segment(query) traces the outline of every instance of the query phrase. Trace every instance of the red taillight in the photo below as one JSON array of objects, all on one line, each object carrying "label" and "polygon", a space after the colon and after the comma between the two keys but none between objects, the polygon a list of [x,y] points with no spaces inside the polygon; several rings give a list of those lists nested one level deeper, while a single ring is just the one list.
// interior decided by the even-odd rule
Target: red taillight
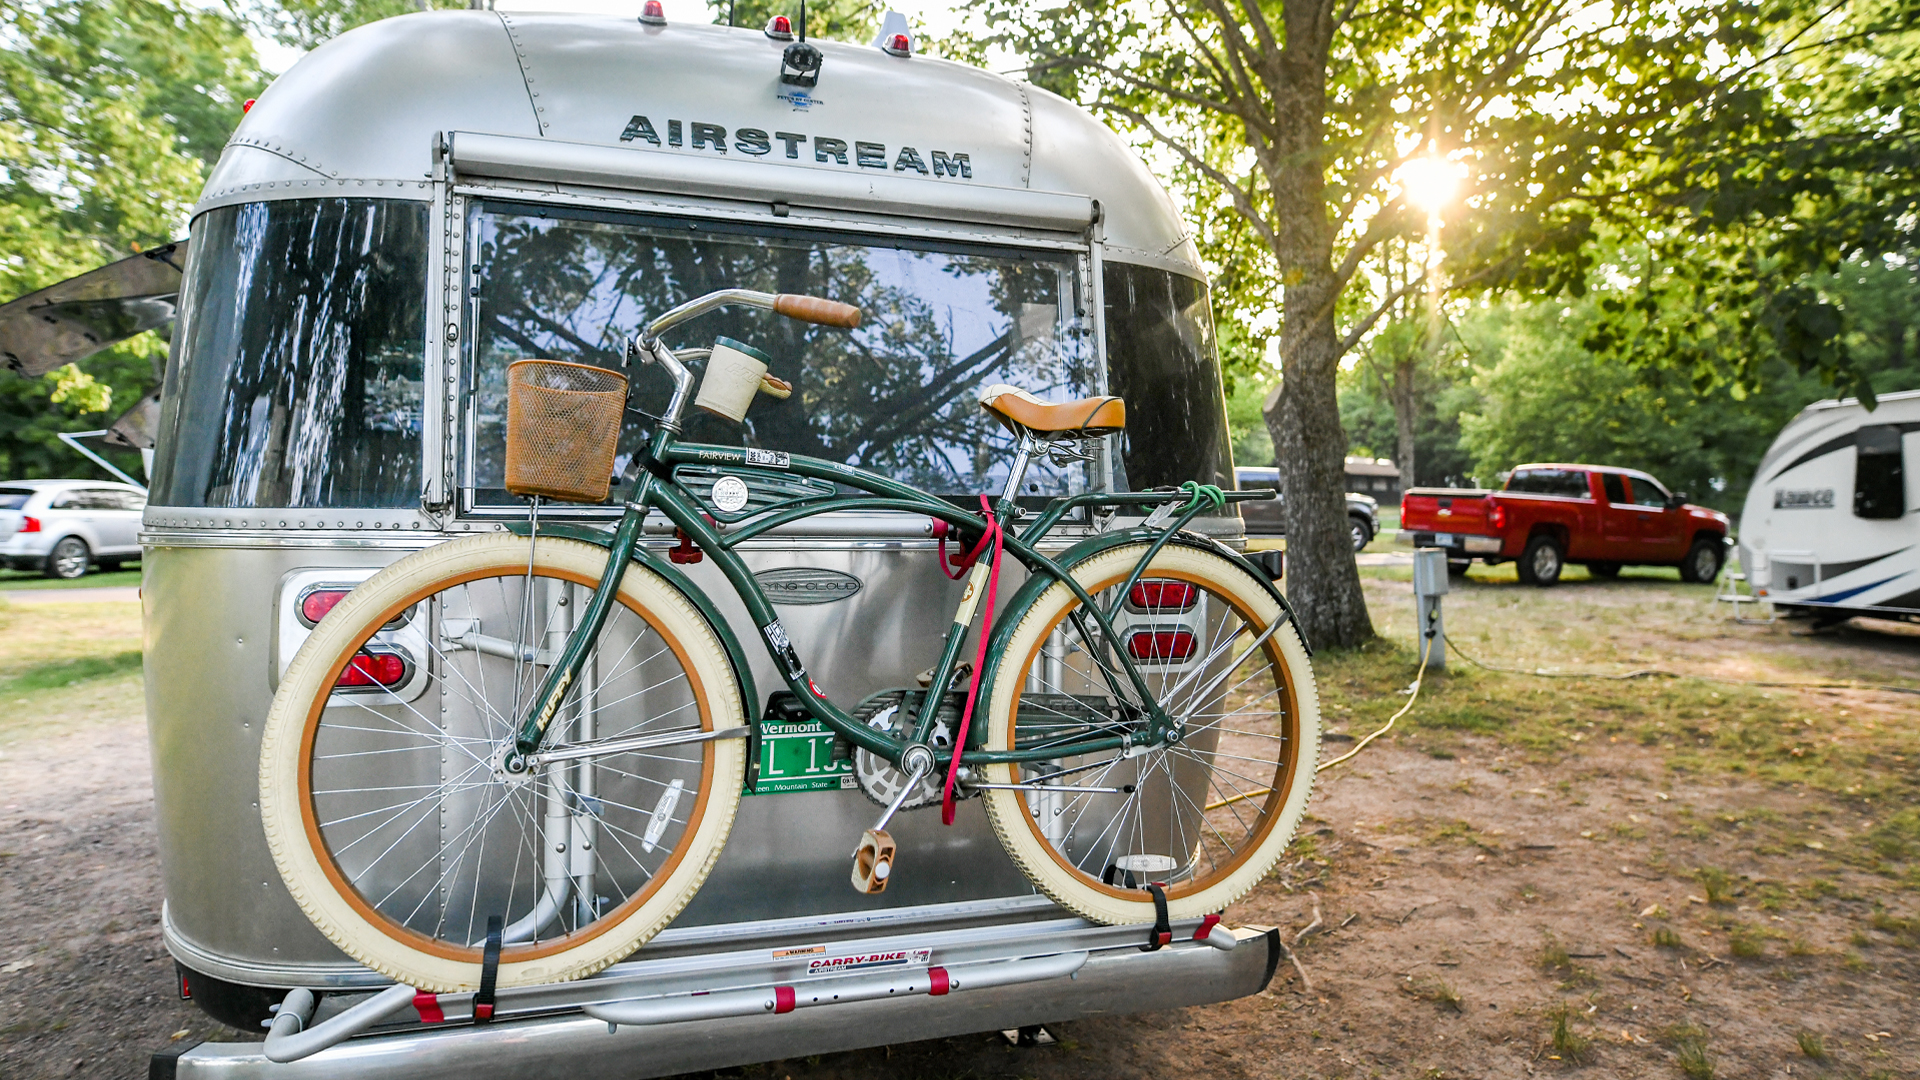
[{"label": "red taillight", "polygon": [[904,57],[911,55],[911,42],[908,34],[893,34],[883,46],[884,51],[892,55]]},{"label": "red taillight", "polygon": [[257,101],[257,99],[247,99],[243,104],[243,114],[248,113]]},{"label": "red taillight", "polygon": [[299,613],[302,620],[308,626],[316,625],[342,600],[349,594],[347,589],[317,589],[300,598]]},{"label": "red taillight", "polygon": [[661,0],[646,0],[643,6],[642,13],[639,18],[641,22],[653,25],[663,25],[667,22]]},{"label": "red taillight", "polygon": [[778,15],[770,19],[764,31],[767,37],[779,40],[790,40],[793,36],[791,20],[786,15]]},{"label": "red taillight", "polygon": [[1503,506],[1496,504],[1491,507],[1489,515],[1490,524],[1496,529],[1502,529],[1506,526],[1507,515]]},{"label": "red taillight", "polygon": [[18,531],[24,533],[36,533],[42,531],[42,524],[39,519],[32,516],[23,516],[22,523]]},{"label": "red taillight", "polygon": [[1194,634],[1185,630],[1169,631],[1140,631],[1131,635],[1128,642],[1128,650],[1135,659],[1150,661],[1181,662],[1191,658],[1196,650],[1197,643]]},{"label": "red taillight", "polygon": [[1129,592],[1128,601],[1133,607],[1158,612],[1181,612],[1190,609],[1197,600],[1198,587],[1188,582],[1169,580],[1149,580],[1137,582]]},{"label": "red taillight", "polygon": [[406,664],[404,659],[396,653],[357,653],[335,684],[341,688],[378,686],[393,687],[403,682],[406,677]]}]

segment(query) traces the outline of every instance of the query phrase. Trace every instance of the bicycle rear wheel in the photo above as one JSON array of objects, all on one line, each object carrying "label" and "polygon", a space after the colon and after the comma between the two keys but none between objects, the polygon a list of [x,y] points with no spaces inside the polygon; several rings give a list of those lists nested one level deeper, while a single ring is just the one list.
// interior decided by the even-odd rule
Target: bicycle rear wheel
[{"label": "bicycle rear wheel", "polygon": [[[1182,724],[1182,739],[1159,747],[1072,754],[1031,764],[985,766],[986,782],[1025,785],[1031,790],[988,789],[984,794],[988,816],[1003,846],[1042,891],[1066,908],[1107,925],[1154,921],[1154,903],[1142,885],[1161,884],[1173,918],[1218,912],[1258,884],[1289,843],[1309,799],[1319,741],[1318,697],[1304,646],[1290,620],[1252,648],[1282,612],[1261,581],[1219,554],[1173,543],[1162,549],[1125,598],[1116,595],[1149,546],[1138,542],[1099,552],[1068,568],[1097,604],[1114,611],[1114,638],[1104,635],[1066,585],[1055,583],[1028,608],[1014,630],[994,679],[985,745],[988,750],[1030,749],[1122,734],[1155,702]],[[1146,681],[1153,702],[1143,698],[1120,665],[1125,651]]]},{"label": "bicycle rear wheel", "polygon": [[665,736],[664,744],[547,763],[515,775],[501,764],[517,724],[606,566],[606,550],[576,541],[493,535],[453,541],[410,555],[362,584],[321,619],[281,680],[263,735],[260,784],[262,818],[273,855],[290,892],[319,929],[351,956],[398,981],[439,993],[477,988],[490,918],[504,926],[497,985],[507,987],[583,977],[625,957],[669,922],[697,890],[724,845],[740,796],[745,761],[742,739],[683,740],[744,723],[738,688],[724,649],[700,613],[660,576],[631,564],[591,658],[552,721],[547,748],[631,736]]}]

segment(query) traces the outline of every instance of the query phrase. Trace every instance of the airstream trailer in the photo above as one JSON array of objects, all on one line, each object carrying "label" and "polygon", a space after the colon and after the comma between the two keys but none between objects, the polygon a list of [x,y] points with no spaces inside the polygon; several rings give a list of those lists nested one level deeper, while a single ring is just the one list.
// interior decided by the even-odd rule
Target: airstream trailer
[{"label": "airstream trailer", "polygon": [[1754,596],[1771,601],[1776,610],[1836,621],[1857,615],[1920,619],[1920,467],[1920,390],[1882,395],[1871,412],[1855,399],[1821,401],[1808,406],[1781,431],[1758,466],[1740,521],[1739,554]]},{"label": "airstream trailer", "polygon": [[[783,82],[784,41],[761,31],[657,20],[463,11],[412,14],[356,29],[299,60],[245,115],[194,209],[143,533],[147,688],[165,897],[164,930],[186,992],[224,1022],[256,1030],[275,1008],[297,999],[334,1046],[274,1065],[258,1043],[204,1044],[155,1058],[173,1076],[458,1076],[478,1068],[629,1077],[1233,998],[1264,987],[1280,950],[1273,934],[1176,920],[1167,947],[1144,951],[1148,928],[1085,923],[1038,894],[967,807],[951,828],[924,811],[899,817],[900,871],[884,894],[860,895],[847,887],[848,848],[876,811],[827,734],[746,703],[766,720],[760,779],[706,884],[668,930],[594,979],[502,995],[489,1025],[458,995],[422,1002],[336,949],[287,893],[263,837],[257,786],[262,718],[289,663],[331,601],[410,551],[526,522],[528,510],[503,484],[505,370],[530,356],[609,365],[640,320],[715,287],[830,296],[866,310],[860,330],[832,337],[752,311],[711,315],[699,330],[759,344],[796,392],[737,423],[690,421],[700,441],[791,451],[859,465],[959,499],[1006,483],[1009,437],[974,405],[978,386],[1012,382],[1052,400],[1112,392],[1127,399],[1129,427],[1088,460],[1035,463],[1021,497],[1233,481],[1205,279],[1173,204],[1124,143],[1077,107],[1039,89],[901,50],[820,41],[818,70]],[[742,547],[819,683],[848,698],[911,682],[946,628],[925,598],[955,599],[924,515],[853,513],[808,519]],[[807,1009],[806,977],[865,965],[885,984]],[[610,1026],[580,1008],[640,994],[679,996],[647,1024]],[[763,1016],[702,1013],[686,1004],[725,989],[780,987]],[[590,529],[620,514],[618,491],[605,506],[550,507],[542,513]],[[1112,525],[1094,516],[1064,523],[1061,544]],[[672,527],[649,518],[646,545],[671,554]],[[1195,526],[1233,542],[1240,520],[1222,514]],[[753,656],[750,685],[781,685],[767,657]],[[725,620],[745,617],[724,587],[712,587]],[[710,565],[681,565],[703,587],[719,585]]]}]

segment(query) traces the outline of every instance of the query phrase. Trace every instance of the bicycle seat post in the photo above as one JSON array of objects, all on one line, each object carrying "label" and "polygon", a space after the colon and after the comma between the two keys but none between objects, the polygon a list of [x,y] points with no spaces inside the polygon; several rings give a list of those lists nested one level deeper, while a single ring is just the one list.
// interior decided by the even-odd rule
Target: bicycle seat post
[{"label": "bicycle seat post", "polygon": [[1016,445],[1015,453],[1010,469],[1008,480],[1001,499],[1002,504],[1009,506],[1018,494],[1026,472],[1030,466],[1038,441],[1035,435],[1030,431],[1022,431]]}]

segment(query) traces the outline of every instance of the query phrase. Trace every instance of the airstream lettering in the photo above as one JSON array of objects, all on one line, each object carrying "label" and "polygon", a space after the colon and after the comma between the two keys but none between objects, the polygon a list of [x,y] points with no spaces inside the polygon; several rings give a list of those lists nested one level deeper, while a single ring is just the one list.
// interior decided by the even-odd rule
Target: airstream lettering
[{"label": "airstream lettering", "polygon": [[[780,45],[757,31],[597,17],[449,11],[405,15],[348,32],[302,58],[248,110],[194,209],[142,536],[149,703],[168,946],[207,1011],[245,1030],[273,1020],[269,1043],[204,1044],[168,1059],[174,1076],[660,1075],[903,1040],[1223,1000],[1264,987],[1280,950],[1273,936],[1181,916],[1166,947],[1144,952],[1137,882],[1169,881],[1209,849],[1161,823],[1125,854],[1077,819],[1068,784],[1176,819],[1233,739],[1079,696],[1073,635],[1098,622],[1144,685],[1213,694],[1221,659],[1277,647],[1281,598],[1264,576],[1217,597],[1195,583],[1220,564],[1244,574],[1231,489],[1232,466],[1205,274],[1172,202],[1127,145],[1080,109],[1042,90],[949,62],[827,41],[819,98],[784,89]],[[516,369],[532,360],[631,380],[611,465],[579,481],[603,501],[540,505],[537,542],[508,470]],[[991,607],[1008,667],[962,737],[961,715],[980,635],[950,618],[979,573],[946,574],[943,551],[981,541],[980,493],[1002,499],[1006,565]],[[767,357],[767,384],[791,387],[733,420],[678,406],[721,336]],[[1122,731],[1129,763],[1190,754],[1159,786],[1033,757],[1039,722],[1069,741]],[[1304,787],[1265,782],[1199,801],[1192,814],[1287,834]],[[717,290],[830,299],[864,312],[857,329],[804,323],[751,303],[662,317]],[[311,874],[288,873],[263,818],[269,772],[312,818]],[[1277,691],[1285,768],[1311,770],[1317,707],[1306,678]],[[1045,408],[1124,398],[1125,427],[1055,439]],[[891,801],[885,862],[866,866],[871,892],[849,890],[848,851],[881,811]],[[1160,503],[1185,526],[1143,578],[1139,524]],[[906,966],[815,972],[786,951],[819,947],[833,957],[908,955]],[[296,682],[312,705],[263,759],[263,722]],[[383,971],[408,948],[446,965],[417,998]],[[458,572],[389,592],[391,573],[429,557],[470,559]],[[950,828],[928,811],[958,756],[972,759]],[[612,966],[576,983],[559,954],[597,941]],[[339,632],[385,596],[360,645],[315,662]],[[551,721],[523,747],[489,728],[496,714]],[[440,994],[499,962],[496,995]],[[1096,912],[1055,903],[1071,889],[1114,902]],[[1114,597],[1090,622],[1075,591]],[[1214,853],[1222,874],[1252,872],[1245,858]],[[913,731],[938,767],[898,749]],[[321,932],[359,918],[365,937]],[[834,725],[807,713],[845,702]]]},{"label": "airstream lettering", "polygon": [[[895,172],[913,171],[921,175],[972,178],[971,158],[968,153],[933,150],[924,158],[914,146],[902,146],[894,157],[892,167]],[[728,151],[726,126],[697,121],[689,123],[692,139],[689,149],[705,149],[724,154]],[[764,156],[773,151],[767,130],[743,126],[734,130],[733,150],[752,156]],[[621,143],[644,142],[660,148],[663,144],[649,116],[633,114],[618,138]],[[848,143],[838,138],[812,137],[815,162],[848,165]],[[856,165],[872,168],[887,168],[886,144],[860,141],[853,143]],[[787,159],[800,159],[800,146],[810,140],[807,134],[777,131],[770,137],[781,142]],[[669,119],[666,146],[681,147],[682,120]]]}]

